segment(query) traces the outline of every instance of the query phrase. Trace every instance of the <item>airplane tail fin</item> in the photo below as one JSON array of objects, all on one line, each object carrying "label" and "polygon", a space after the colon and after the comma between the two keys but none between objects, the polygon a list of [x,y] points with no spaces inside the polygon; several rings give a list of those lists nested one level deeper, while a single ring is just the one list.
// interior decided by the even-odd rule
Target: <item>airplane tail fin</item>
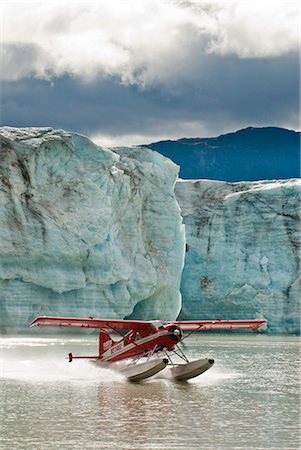
[{"label": "airplane tail fin", "polygon": [[103,356],[101,355],[110,348],[115,343],[106,330],[100,330],[99,339],[99,356]]}]

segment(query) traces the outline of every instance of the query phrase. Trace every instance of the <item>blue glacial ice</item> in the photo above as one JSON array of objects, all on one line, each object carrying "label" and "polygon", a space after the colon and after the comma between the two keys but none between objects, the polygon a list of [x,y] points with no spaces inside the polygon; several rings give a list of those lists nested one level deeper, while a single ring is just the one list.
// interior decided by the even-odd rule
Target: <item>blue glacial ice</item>
[{"label": "blue glacial ice", "polygon": [[183,302],[181,317],[187,319],[212,319],[216,318],[233,319],[264,317],[269,320],[269,330],[273,332],[286,333],[300,333],[300,197],[301,179],[296,179],[282,180],[230,183],[208,180],[178,181],[175,190],[186,228],[186,237],[189,250],[186,255],[181,287]]},{"label": "blue glacial ice", "polygon": [[[264,317],[269,320],[269,331],[292,334],[300,329],[300,179],[230,183],[208,180],[177,180],[178,167],[164,156],[145,148],[133,147],[109,149],[101,148],[84,136],[50,128],[32,128],[22,129],[3,127],[1,131],[0,166],[0,332],[24,332],[29,322],[37,315],[60,315],[173,320],[181,310],[180,318],[188,319],[238,319]],[[188,250],[185,256],[185,265],[181,279],[184,257],[185,236],[181,213],[185,224]],[[183,300],[181,309],[180,281]]]},{"label": "blue glacial ice", "polygon": [[152,151],[136,147],[111,150],[99,147],[87,138],[78,134],[47,128],[32,128],[22,129],[3,127],[1,131],[0,188],[0,324],[2,332],[25,331],[29,322],[37,315],[89,316],[111,318],[175,319],[181,307],[181,298],[179,288],[184,257],[185,235],[179,208],[175,198],[174,187],[179,168],[168,159]]}]

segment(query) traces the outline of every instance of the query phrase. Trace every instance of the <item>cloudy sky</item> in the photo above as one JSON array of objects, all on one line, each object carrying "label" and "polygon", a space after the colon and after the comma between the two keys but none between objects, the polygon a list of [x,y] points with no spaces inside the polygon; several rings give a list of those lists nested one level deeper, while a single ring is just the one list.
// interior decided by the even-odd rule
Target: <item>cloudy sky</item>
[{"label": "cloudy sky", "polygon": [[48,126],[75,131],[88,135],[102,145],[136,144],[183,137],[208,137],[250,126],[279,126],[299,130],[299,37],[298,32],[300,13],[297,2],[257,1],[220,2],[184,1],[116,0],[68,2],[54,0],[39,2],[1,2],[1,124],[13,126]]}]

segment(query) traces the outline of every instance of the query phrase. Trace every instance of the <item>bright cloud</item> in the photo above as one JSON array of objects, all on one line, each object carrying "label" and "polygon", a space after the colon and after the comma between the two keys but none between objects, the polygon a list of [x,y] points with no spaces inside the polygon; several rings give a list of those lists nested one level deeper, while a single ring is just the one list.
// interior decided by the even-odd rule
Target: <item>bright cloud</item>
[{"label": "bright cloud", "polygon": [[260,2],[244,2],[226,3],[138,1],[132,0],[115,0],[113,1],[62,3],[53,2],[23,3],[5,3],[2,8],[2,42],[3,64],[2,77],[7,80],[16,80],[29,76],[45,79],[66,74],[76,76],[87,82],[94,80],[99,77],[116,76],[125,84],[137,84],[145,87],[157,84],[171,85],[180,81],[187,81],[197,76],[202,66],[202,55],[215,54],[225,55],[235,54],[240,58],[265,58],[277,56],[298,50],[298,3]]}]

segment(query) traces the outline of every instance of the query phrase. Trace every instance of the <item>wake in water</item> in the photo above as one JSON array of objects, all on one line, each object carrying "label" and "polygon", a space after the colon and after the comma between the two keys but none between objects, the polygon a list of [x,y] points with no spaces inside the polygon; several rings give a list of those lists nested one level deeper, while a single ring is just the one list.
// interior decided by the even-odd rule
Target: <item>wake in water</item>
[{"label": "wake in water", "polygon": [[[14,338],[5,338],[1,339],[0,354],[1,358],[0,363],[0,378],[5,379],[33,382],[54,382],[61,381],[90,383],[88,382],[109,382],[125,380],[124,376],[118,372],[118,365],[115,370],[108,365],[93,364],[88,360],[76,360],[71,363],[68,362],[67,353],[71,347],[79,354],[94,354],[95,344],[94,338],[89,337],[84,339],[74,338],[45,338],[18,337]],[[216,363],[211,369],[199,376],[189,381],[189,383],[197,383],[201,385],[213,385],[242,376],[240,373],[230,372]],[[151,377],[147,382],[158,380],[170,380],[174,381],[171,376],[170,369],[168,367],[155,376]]]},{"label": "wake in water", "polygon": [[0,354],[1,358],[0,375],[1,379],[19,380],[37,382],[76,381],[81,382],[112,381],[121,380],[122,376],[116,372],[106,367],[96,367],[88,360],[82,360],[69,363],[66,354],[66,344],[80,347],[83,354],[83,345],[87,346],[90,342],[86,342],[81,339],[68,339],[66,343],[64,339],[46,338],[6,338],[1,340]]},{"label": "wake in water", "polygon": [[169,367],[168,367],[158,374],[153,377],[152,376],[152,380],[169,380],[173,382],[185,385],[186,384],[192,384],[205,385],[203,386],[210,385],[215,385],[225,381],[237,378],[243,376],[243,374],[236,372],[231,372],[225,368],[222,367],[215,364],[214,366],[204,373],[196,377],[191,379],[186,382],[177,381],[172,377],[171,372]]}]

